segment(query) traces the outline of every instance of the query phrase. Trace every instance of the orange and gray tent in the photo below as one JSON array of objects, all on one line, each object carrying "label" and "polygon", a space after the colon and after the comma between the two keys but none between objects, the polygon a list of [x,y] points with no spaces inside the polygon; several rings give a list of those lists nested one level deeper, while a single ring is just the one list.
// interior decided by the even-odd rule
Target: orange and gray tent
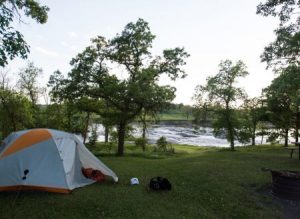
[{"label": "orange and gray tent", "polygon": [[85,177],[82,172],[82,168],[90,168],[101,171],[105,175],[111,177],[115,182],[119,181],[117,175],[90,152],[76,135],[61,131],[49,129],[34,129],[15,132],[11,134],[4,140],[0,150],[0,191],[31,190],[39,190],[62,193],[68,193],[75,188],[94,183],[95,181]]}]

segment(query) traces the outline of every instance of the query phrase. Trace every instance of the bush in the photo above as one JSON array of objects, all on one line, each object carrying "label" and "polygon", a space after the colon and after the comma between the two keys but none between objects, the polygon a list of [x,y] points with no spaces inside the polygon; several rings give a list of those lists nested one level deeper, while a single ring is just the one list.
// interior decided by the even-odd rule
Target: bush
[{"label": "bush", "polygon": [[[125,139],[125,141],[134,141],[135,139],[133,135],[134,129],[134,128],[130,126],[126,126]],[[109,141],[115,143],[119,142],[118,141],[118,133],[117,129],[110,132],[110,134]]]},{"label": "bush", "polygon": [[117,143],[118,141],[118,135],[117,131],[112,131],[110,134],[109,141],[113,143]]},{"label": "bush", "polygon": [[96,144],[98,137],[96,130],[96,128],[93,128],[92,131],[91,136],[89,138],[89,142],[88,140],[87,146],[92,148],[93,146],[93,148],[96,147]]},{"label": "bush", "polygon": [[166,137],[163,136],[161,137],[156,141],[156,145],[158,146],[154,147],[154,151],[159,151],[168,152],[175,153],[175,150],[169,142],[168,144]]},{"label": "bush", "polygon": [[157,146],[160,151],[166,151],[167,149],[168,142],[167,141],[165,137],[163,136],[159,138],[156,142]]},{"label": "bush", "polygon": [[272,132],[268,135],[267,142],[270,142],[272,145],[277,144],[281,141],[278,139],[282,136],[279,135],[281,134],[277,132]]},{"label": "bush", "polygon": [[140,137],[142,138],[136,138],[135,141],[135,145],[139,147],[142,147],[143,151],[145,151],[147,142],[147,140],[148,139],[144,138]]}]

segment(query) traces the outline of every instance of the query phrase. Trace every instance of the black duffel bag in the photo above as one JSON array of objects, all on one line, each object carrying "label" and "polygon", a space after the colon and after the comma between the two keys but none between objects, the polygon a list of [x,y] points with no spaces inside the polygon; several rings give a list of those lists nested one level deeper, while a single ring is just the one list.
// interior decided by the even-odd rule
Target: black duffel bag
[{"label": "black duffel bag", "polygon": [[172,189],[172,185],[171,184],[167,178],[159,177],[160,176],[156,177],[155,177],[151,179],[149,185],[150,189],[157,190],[170,190]]}]

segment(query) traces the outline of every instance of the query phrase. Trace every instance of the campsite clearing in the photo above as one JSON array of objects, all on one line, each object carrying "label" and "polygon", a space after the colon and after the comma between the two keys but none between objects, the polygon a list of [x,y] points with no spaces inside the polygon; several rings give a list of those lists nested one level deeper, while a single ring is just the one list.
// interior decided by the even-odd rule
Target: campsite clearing
[{"label": "campsite clearing", "polygon": [[[65,195],[42,192],[18,192],[0,193],[0,218],[279,218],[286,214],[286,207],[270,194],[271,178],[270,173],[261,171],[262,166],[274,169],[286,169],[300,171],[300,164],[298,158],[290,159],[281,146],[262,146],[238,148],[234,153],[224,149],[181,146],[175,146],[176,154],[166,154],[149,152],[143,153],[135,147],[128,147],[125,157],[116,157],[95,149],[97,155],[102,155],[101,159],[114,170],[119,177],[119,183],[115,184],[111,181],[95,184],[74,190],[71,194]],[[147,190],[147,185],[151,177],[157,176],[167,177],[173,185],[173,190],[164,192],[155,192]],[[131,177],[138,177],[140,185],[130,186]]]}]

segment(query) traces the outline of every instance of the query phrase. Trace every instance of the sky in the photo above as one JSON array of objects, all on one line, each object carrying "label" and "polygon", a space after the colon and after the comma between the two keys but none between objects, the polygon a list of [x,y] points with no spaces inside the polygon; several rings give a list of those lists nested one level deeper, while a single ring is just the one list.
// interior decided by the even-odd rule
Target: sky
[{"label": "sky", "polygon": [[[90,44],[90,39],[100,35],[109,39],[120,33],[129,22],[136,22],[139,17],[148,22],[152,33],[156,35],[152,48],[153,55],[160,55],[164,49],[183,47],[190,55],[184,68],[188,76],[184,79],[180,79],[175,82],[170,81],[165,76],[161,79],[160,84],[169,84],[177,88],[174,103],[193,104],[192,96],[197,85],[205,85],[207,77],[218,73],[218,66],[221,60],[229,59],[233,61],[241,60],[246,64],[249,75],[239,81],[238,85],[244,88],[250,97],[260,96],[262,89],[269,85],[275,76],[273,72],[266,69],[266,63],[261,63],[260,56],[267,45],[275,39],[273,31],[278,25],[276,18],[267,18],[256,14],[256,7],[261,0],[183,0],[153,0],[149,1],[135,0],[112,0],[108,1],[100,0],[40,0],[41,4],[47,5],[50,9],[48,23],[41,25],[32,20],[24,18],[22,23],[16,23],[16,28],[22,32],[30,47],[29,61],[33,61],[36,66],[44,69],[40,81],[41,86],[45,86],[51,74],[56,70],[61,70],[66,76],[70,68],[69,61]],[[16,59],[8,65],[7,70],[13,73],[18,72],[20,68],[25,67],[27,60]]]}]

